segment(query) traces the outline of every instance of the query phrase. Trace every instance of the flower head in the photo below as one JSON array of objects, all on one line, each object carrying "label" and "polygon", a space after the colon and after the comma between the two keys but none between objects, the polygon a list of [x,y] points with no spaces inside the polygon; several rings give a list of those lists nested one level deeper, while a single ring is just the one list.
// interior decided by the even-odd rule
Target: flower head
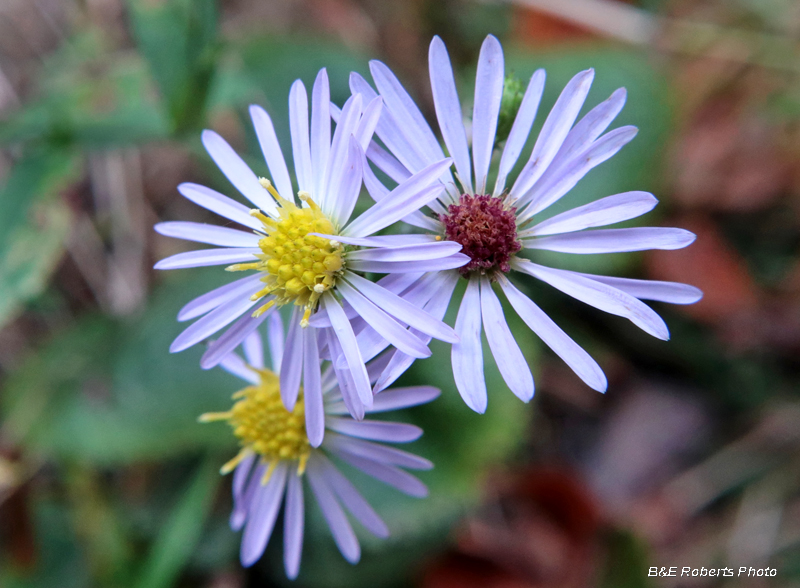
[{"label": "flower head", "polygon": [[[336,131],[331,134],[331,108],[327,73],[321,70],[314,84],[309,127],[309,106],[305,86],[298,79],[291,88],[289,99],[290,127],[298,200],[293,199],[294,187],[269,115],[261,108],[253,105],[249,111],[272,179],[259,178],[217,133],[205,130],[202,137],[205,148],[232,184],[256,207],[251,209],[209,188],[195,184],[181,184],[178,189],[183,196],[209,210],[252,231],[247,232],[232,228],[178,221],[156,224],[156,230],[165,235],[218,246],[174,255],[155,264],[158,270],[227,264],[227,270],[257,272],[204,294],[185,305],[178,315],[179,320],[198,319],[177,337],[169,350],[178,352],[206,339],[232,323],[221,337],[211,344],[200,362],[205,369],[215,366],[280,305],[294,305],[280,387],[285,407],[293,408],[301,384],[317,393],[320,350],[317,327],[329,330],[353,378],[355,395],[346,399],[352,415],[360,418],[373,399],[363,356],[350,320],[359,317],[386,341],[416,359],[432,354],[421,338],[428,336],[451,342],[458,340],[453,329],[400,297],[392,280],[374,284],[361,277],[360,272],[379,272],[400,276],[414,272],[457,268],[468,261],[459,244],[434,235],[371,236],[430,203],[443,189],[437,179],[450,164],[444,156],[408,176],[389,194],[360,215],[351,219],[361,188],[365,154],[382,110],[382,100],[375,95],[365,104],[360,94],[353,95],[337,113]],[[308,431],[313,445],[320,445],[324,428]],[[317,309],[325,309],[321,326],[310,322]]]},{"label": "flower head", "polygon": [[[246,381],[248,386],[233,395],[234,405],[229,411],[201,415],[201,422],[226,421],[241,444],[240,453],[222,467],[222,474],[234,471],[233,486],[234,507],[230,520],[233,530],[244,529],[241,546],[241,561],[244,566],[250,566],[260,559],[272,534],[283,501],[284,505],[284,563],[287,576],[294,579],[299,572],[304,531],[304,479],[308,482],[339,550],[348,562],[355,563],[360,559],[360,547],[345,510],[373,535],[383,538],[389,536],[389,529],[356,488],[329,458],[334,456],[378,480],[412,496],[423,497],[428,494],[424,484],[401,468],[424,470],[433,467],[428,460],[383,444],[415,441],[423,432],[410,424],[372,420],[358,422],[347,416],[342,391],[334,370],[330,367],[323,375],[324,401],[307,404],[302,390],[291,413],[282,403],[279,375],[264,367],[260,336],[257,332],[249,334],[244,343],[246,360],[233,352],[223,358],[219,365]],[[438,396],[439,390],[426,386],[392,389],[376,396],[371,412],[387,411],[427,403]],[[306,434],[303,418],[321,418],[330,431],[320,448],[313,448]],[[278,371],[284,351],[280,315],[276,313],[271,318],[272,330],[281,335],[269,337],[274,370]],[[381,366],[371,366],[373,380]]]},{"label": "flower head", "polygon": [[[468,281],[454,327],[460,340],[452,346],[452,365],[457,387],[469,406],[480,413],[486,409],[487,399],[483,368],[482,331],[506,384],[523,402],[531,399],[535,388],[527,363],[508,326],[494,286],[498,286],[521,319],[592,388],[604,392],[607,381],[598,364],[510,281],[515,272],[530,275],[591,306],[624,317],[661,340],[670,336],[663,321],[641,298],[683,304],[696,302],[703,294],[689,285],[585,274],[542,266],[527,258],[540,250],[585,254],[680,248],[691,244],[695,235],[681,229],[660,227],[595,229],[635,218],[651,210],[658,201],[647,192],[630,192],[609,196],[540,221],[537,216],[568,193],[591,169],[613,156],[636,135],[636,127],[625,126],[605,132],[624,104],[626,92],[620,88],[576,123],[594,77],[593,69],[579,73],[567,84],[544,122],[530,156],[510,186],[506,183],[527,142],[544,88],[544,70],[534,72],[524,93],[504,78],[503,50],[495,37],[488,36],[482,46],[477,69],[472,118],[472,143],[468,142],[453,73],[444,43],[435,36],[429,50],[430,80],[439,130],[455,167],[438,177],[444,189],[428,206],[436,217],[418,214],[403,220],[462,245],[462,251],[470,260],[459,269],[429,272],[421,279],[438,282],[439,288],[424,307],[437,319],[443,317],[459,276]],[[351,74],[351,90],[369,98],[380,95],[387,106],[375,130],[388,151],[373,143],[366,151],[372,162],[396,182],[444,156],[438,139],[393,73],[382,62],[372,61],[370,68],[378,93],[359,74]],[[379,390],[392,383],[414,359],[395,350],[375,389]],[[373,193],[385,191],[368,165],[364,167],[365,185]],[[503,143],[493,186],[487,184],[497,143]]]}]

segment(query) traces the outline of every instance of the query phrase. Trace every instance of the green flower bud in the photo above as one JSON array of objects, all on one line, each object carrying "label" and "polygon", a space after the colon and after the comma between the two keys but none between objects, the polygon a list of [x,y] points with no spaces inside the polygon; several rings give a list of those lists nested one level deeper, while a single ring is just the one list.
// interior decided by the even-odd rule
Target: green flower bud
[{"label": "green flower bud", "polygon": [[506,140],[509,134],[520,107],[524,95],[522,82],[512,74],[505,77],[497,129],[495,141],[495,145],[499,144]]}]

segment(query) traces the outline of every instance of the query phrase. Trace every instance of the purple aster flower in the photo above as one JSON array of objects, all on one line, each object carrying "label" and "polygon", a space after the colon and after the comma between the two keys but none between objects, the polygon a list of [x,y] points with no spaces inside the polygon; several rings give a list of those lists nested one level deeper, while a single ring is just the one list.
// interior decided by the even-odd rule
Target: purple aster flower
[{"label": "purple aster flower", "polygon": [[[155,226],[160,234],[218,246],[174,255],[155,264],[159,270],[228,264],[227,271],[256,271],[186,303],[178,315],[179,321],[197,319],[175,339],[169,350],[176,353],[204,340],[223,328],[234,323],[203,355],[201,367],[212,368],[262,323],[277,306],[294,304],[281,377],[281,389],[286,407],[292,409],[303,377],[307,393],[319,383],[319,352],[317,328],[305,329],[318,306],[325,308],[326,324],[335,335],[336,344],[351,374],[356,395],[347,399],[353,416],[361,417],[373,398],[364,362],[342,302],[390,343],[415,358],[430,356],[430,350],[408,326],[425,335],[451,342],[458,340],[453,329],[397,295],[391,283],[373,284],[357,273],[376,270],[390,275],[460,267],[469,259],[458,252],[462,245],[431,235],[372,236],[377,232],[412,213],[435,198],[443,188],[437,180],[450,163],[443,157],[402,181],[388,196],[351,221],[362,183],[363,151],[369,144],[382,109],[382,100],[374,95],[366,105],[357,93],[346,102],[332,135],[328,78],[324,68],[315,79],[310,120],[306,89],[300,79],[293,84],[289,98],[292,149],[299,202],[293,199],[293,184],[269,115],[259,106],[251,106],[250,113],[272,180],[260,179],[219,135],[207,129],[202,136],[204,147],[233,185],[257,208],[249,208],[205,186],[186,183],[179,186],[179,192],[193,202],[251,231],[189,222],[164,222]],[[316,446],[322,441],[323,428],[308,432]]]},{"label": "purple aster flower", "polygon": [[[221,468],[223,474],[233,471],[233,511],[230,518],[231,528],[243,530],[240,555],[243,566],[253,565],[262,555],[272,534],[282,502],[284,506],[284,563],[287,576],[294,579],[299,573],[304,531],[304,478],[308,483],[337,546],[347,561],[357,563],[360,557],[360,547],[345,510],[374,536],[385,538],[390,534],[387,526],[355,487],[331,460],[331,455],[378,480],[414,497],[427,497],[427,488],[420,480],[402,469],[426,470],[434,467],[428,460],[384,444],[410,442],[419,438],[423,430],[410,424],[372,420],[357,421],[349,418],[335,370],[330,366],[322,375],[323,403],[311,403],[301,390],[293,411],[288,411],[282,402],[278,372],[284,355],[283,330],[279,313],[274,313],[268,341],[273,370],[265,369],[261,338],[257,332],[249,334],[243,344],[245,359],[231,351],[218,365],[249,383],[247,387],[233,395],[236,404],[228,412],[202,414],[201,422],[228,421],[242,446],[240,453]],[[388,390],[377,395],[369,412],[391,411],[429,402],[439,396],[439,390],[428,385]],[[329,431],[321,447],[313,448],[303,427],[304,418],[321,419]],[[368,367],[372,382],[383,366],[375,362]]]},{"label": "purple aster flower", "polygon": [[[605,132],[625,103],[626,92],[621,88],[575,123],[588,93],[595,72],[583,71],[570,80],[547,117],[530,155],[513,184],[506,183],[528,139],[544,88],[545,73],[541,69],[532,75],[499,156],[493,187],[487,184],[495,146],[504,88],[504,65],[502,49],[496,37],[488,36],[481,49],[476,75],[471,147],[468,141],[449,57],[442,39],[434,36],[429,53],[431,87],[441,136],[455,166],[455,179],[448,169],[439,177],[446,190],[427,205],[435,217],[414,213],[403,220],[460,244],[470,261],[459,269],[427,273],[423,279],[437,281],[440,287],[425,307],[433,317],[442,319],[459,276],[468,281],[454,327],[461,340],[451,347],[452,367],[459,392],[473,411],[485,412],[487,401],[481,338],[482,330],[505,382],[518,397],[527,402],[534,394],[534,382],[526,361],[507,324],[494,284],[498,286],[521,319],[592,388],[604,392],[608,382],[597,363],[510,281],[514,271],[530,275],[593,307],[627,318],[654,337],[666,340],[670,336],[664,322],[642,299],[684,304],[696,302],[702,295],[697,288],[683,284],[594,275],[547,267],[521,256],[539,250],[587,254],[682,248],[693,242],[695,235],[683,229],[662,227],[594,229],[635,218],[651,210],[658,201],[649,193],[636,191],[612,195],[539,221],[539,215],[571,190],[588,171],[612,156],[635,136],[637,128],[626,126]],[[445,156],[441,146],[416,105],[391,71],[382,62],[372,61],[369,68],[385,108],[375,132],[388,150],[371,141],[366,152],[370,160],[397,183]],[[414,359],[398,350],[377,382],[376,391],[385,388],[409,366]],[[368,166],[364,166],[365,184],[375,199],[383,198],[386,191]],[[369,99],[378,95],[360,75],[352,73],[351,90]]]}]

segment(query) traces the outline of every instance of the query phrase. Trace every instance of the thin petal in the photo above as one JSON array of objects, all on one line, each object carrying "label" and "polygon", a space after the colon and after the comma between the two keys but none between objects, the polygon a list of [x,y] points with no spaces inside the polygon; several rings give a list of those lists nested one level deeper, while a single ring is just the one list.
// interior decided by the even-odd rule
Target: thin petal
[{"label": "thin petal", "polygon": [[429,470],[433,468],[433,463],[426,459],[405,451],[393,447],[331,433],[326,439],[325,446],[331,449],[385,464],[419,470]]},{"label": "thin petal", "polygon": [[426,345],[381,309],[374,304],[352,286],[342,279],[337,285],[337,289],[364,320],[388,342],[412,356],[420,358],[430,357],[431,353]]},{"label": "thin petal", "polygon": [[385,198],[378,202],[348,225],[341,233],[347,236],[362,237],[370,235],[377,231],[390,225],[432,201],[444,188],[440,185],[431,186],[444,169],[448,167],[451,161],[448,157],[427,167],[399,185]]},{"label": "thin petal", "polygon": [[303,383],[306,423],[306,431],[311,447],[317,447],[322,443],[325,429],[325,421],[321,383],[320,363],[317,339],[317,329],[304,329],[303,342]]},{"label": "thin petal", "polygon": [[343,226],[349,220],[360,194],[363,181],[363,166],[366,160],[362,150],[356,139],[350,136],[348,147],[348,157],[339,177],[341,182],[333,188],[337,196],[334,200],[331,216],[337,226]]},{"label": "thin petal", "polygon": [[702,290],[687,284],[672,282],[623,278],[581,273],[582,276],[605,284],[623,291],[635,298],[658,301],[675,304],[693,304],[703,298]]},{"label": "thin petal", "polygon": [[416,245],[424,243],[438,243],[435,235],[418,234],[385,235],[359,238],[319,233],[310,233],[311,235],[318,236],[348,244],[363,247],[375,247],[398,248],[407,247],[410,245]]},{"label": "thin petal", "polygon": [[382,261],[417,261],[447,257],[462,250],[461,244],[451,241],[426,242],[407,245],[402,245],[390,248],[377,248],[354,251],[347,254],[347,260]]},{"label": "thin petal", "polygon": [[271,536],[283,496],[289,466],[285,463],[279,463],[266,486],[262,487],[255,497],[255,502],[244,530],[241,548],[241,562],[243,566],[248,567],[256,563],[263,553]]},{"label": "thin petal", "polygon": [[370,476],[386,484],[394,487],[404,493],[411,496],[419,498],[425,498],[428,494],[428,489],[419,479],[399,468],[379,462],[367,459],[339,451],[336,455],[346,462]]},{"label": "thin petal", "polygon": [[274,306],[255,319],[250,313],[244,315],[220,337],[212,343],[202,357],[200,363],[201,369],[209,369],[217,365],[226,355],[232,351],[252,332],[257,329],[260,324],[274,311]]},{"label": "thin petal", "polygon": [[202,142],[209,154],[226,177],[239,191],[259,209],[272,216],[277,215],[277,206],[266,190],[260,184],[256,175],[222,137],[212,130],[205,130],[202,134]]},{"label": "thin petal", "polygon": [[655,249],[666,250],[673,250],[683,248],[695,241],[695,235],[683,229],[660,227],[637,227],[633,228],[609,229],[601,229],[526,239],[522,239],[525,248],[546,250],[577,254],[594,254],[639,251]]},{"label": "thin petal", "polygon": [[308,98],[305,86],[301,80],[296,80],[292,85],[289,96],[289,115],[294,164],[299,190],[309,192],[314,190],[309,138],[309,121]]},{"label": "thin petal", "polygon": [[261,275],[258,273],[224,285],[196,298],[185,305],[179,312],[177,317],[178,321],[184,321],[193,319],[206,313],[229,301],[242,296],[249,296],[254,294],[262,288],[260,280]]},{"label": "thin petal", "polygon": [[361,162],[361,155],[356,156],[357,162],[353,161],[351,142],[358,144],[352,136],[356,130],[362,109],[362,98],[360,94],[355,94],[348,99],[343,108],[341,117],[334,133],[328,161],[324,176],[322,192],[318,194],[319,204],[325,214],[334,219],[338,225],[343,224],[333,211],[340,207],[338,201],[340,197],[339,188],[344,177],[345,167],[351,167],[357,164],[359,168],[358,181],[360,188],[361,176],[360,170]]},{"label": "thin petal", "polygon": [[394,273],[410,273],[434,271],[443,271],[451,269],[456,269],[466,264],[470,261],[469,257],[461,253],[457,253],[445,258],[412,262],[388,262],[354,261],[348,264],[348,269],[355,271],[381,273],[391,274]]},{"label": "thin petal", "polygon": [[245,381],[255,384],[259,383],[260,379],[258,375],[251,369],[248,366],[242,358],[235,353],[229,353],[217,364],[223,369]]},{"label": "thin petal", "polygon": [[274,312],[270,314],[267,330],[267,336],[271,362],[274,372],[279,373],[284,350],[284,336],[285,336],[282,318],[279,312]]},{"label": "thin petal", "polygon": [[327,481],[323,473],[314,462],[310,462],[307,478],[336,544],[345,559],[351,563],[357,563],[360,558],[360,547],[358,541],[348,520]]},{"label": "thin petal", "polygon": [[574,272],[544,267],[519,258],[514,258],[511,263],[513,268],[533,276],[547,283],[578,300],[614,315],[621,316],[630,320],[646,332],[660,339],[669,340],[669,332],[665,323],[653,310],[635,298],[618,289],[587,278]]},{"label": "thin petal", "polygon": [[202,223],[179,221],[157,223],[154,227],[155,231],[165,236],[226,247],[247,247],[251,248],[258,247],[259,236],[254,234],[228,228]]},{"label": "thin petal", "polygon": [[487,395],[483,369],[483,358],[481,336],[481,320],[479,280],[474,277],[470,279],[459,309],[455,326],[455,330],[459,338],[459,342],[453,344],[451,350],[451,361],[456,385],[462,397],[470,408],[479,413],[484,413],[487,405]]},{"label": "thin petal", "polygon": [[332,430],[348,436],[377,441],[397,443],[404,443],[417,440],[423,433],[422,429],[414,425],[402,423],[367,420],[360,421],[332,416],[326,416],[326,426]]},{"label": "thin petal", "polygon": [[359,396],[350,370],[339,365],[340,361],[339,359],[343,354],[341,347],[338,340],[331,329],[326,329],[327,339],[331,352],[332,365],[338,382],[339,391],[346,410],[354,419],[359,420],[363,419],[365,414],[365,408]]},{"label": "thin petal", "polygon": [[387,538],[389,534],[389,529],[383,521],[355,487],[327,458],[320,454],[317,460],[324,466],[323,474],[326,480],[346,509],[372,534],[380,538]]},{"label": "thin petal", "polygon": [[635,127],[627,126],[615,129],[604,135],[596,141],[580,154],[567,163],[546,182],[540,182],[529,192],[520,197],[520,204],[527,203],[527,207],[518,217],[518,222],[522,223],[560,199],[565,194],[570,190],[592,169],[610,158],[635,137],[638,131]]},{"label": "thin petal", "polygon": [[250,209],[210,188],[198,184],[188,183],[183,183],[178,186],[178,191],[186,198],[202,207],[223,217],[256,230],[263,231],[263,226],[261,222],[250,214]]},{"label": "thin petal", "polygon": [[324,186],[323,181],[329,158],[331,143],[330,92],[327,70],[323,68],[318,73],[312,91],[312,105],[310,141],[312,172],[314,179],[312,196],[317,196],[322,193]]},{"label": "thin petal", "polygon": [[460,182],[467,193],[473,193],[471,177],[472,175],[466,133],[464,127],[462,113],[450,60],[445,46],[440,37],[435,36],[431,43],[429,51],[429,70],[434,104],[441,132],[449,153],[453,159]]},{"label": "thin petal", "polygon": [[577,117],[591,86],[594,75],[594,70],[590,69],[575,75],[565,87],[547,118],[537,139],[528,162],[521,171],[510,192],[510,198],[517,200],[528,192],[542,175],[553,160]]},{"label": "thin petal", "polygon": [[377,306],[400,321],[420,331],[440,340],[452,343],[458,340],[453,329],[441,321],[433,318],[423,310],[384,288],[348,271],[344,278],[362,294],[369,299]]},{"label": "thin petal", "polygon": [[290,198],[293,193],[292,185],[288,170],[270,117],[264,109],[257,105],[251,105],[249,110],[260,146],[271,175],[272,181],[278,192],[285,198]]},{"label": "thin petal", "polygon": [[473,142],[472,146],[476,193],[481,194],[485,193],[486,182],[493,149],[504,84],[504,62],[502,48],[498,40],[492,35],[488,35],[481,48],[476,75],[473,116]]},{"label": "thin petal", "polygon": [[209,337],[239,317],[256,303],[247,297],[243,297],[218,307],[189,326],[174,340],[170,347],[170,352],[174,353],[182,351]]},{"label": "thin petal", "polygon": [[231,514],[230,521],[231,528],[236,531],[240,530],[245,524],[248,509],[248,505],[245,499],[245,492],[256,457],[254,453],[251,453],[241,461],[234,471],[232,486],[232,491],[234,506]]},{"label": "thin petal", "polygon": [[550,348],[589,386],[597,391],[604,392],[607,387],[607,380],[601,368],[592,357],[576,343],[557,325],[532,301],[507,280],[502,280],[500,284],[507,298],[517,313],[529,327]]},{"label": "thin petal", "polygon": [[246,337],[243,342],[243,348],[248,364],[256,368],[262,369],[264,366],[264,354],[261,335],[256,330]]},{"label": "thin petal", "polygon": [[331,326],[336,336],[348,365],[360,400],[365,407],[372,406],[372,393],[367,372],[350,323],[338,301],[334,298],[330,292],[326,292],[322,298],[322,304],[331,322]]},{"label": "thin petal", "polygon": [[654,208],[658,202],[652,194],[640,191],[632,191],[606,197],[554,216],[525,231],[521,232],[519,236],[523,238],[530,236],[541,236],[572,232],[594,227],[606,226],[641,216]]},{"label": "thin petal", "polygon": [[534,393],[534,382],[528,365],[506,322],[500,302],[495,294],[487,277],[482,275],[480,282],[481,311],[484,330],[492,353],[502,377],[513,393],[524,402],[530,401]]},{"label": "thin petal", "polygon": [[304,499],[302,483],[302,478],[294,472],[289,472],[288,477],[284,519],[284,563],[287,576],[290,580],[294,580],[298,575],[302,553],[304,530]]},{"label": "thin petal", "polygon": [[250,248],[237,247],[235,248],[220,248],[199,250],[175,254],[160,261],[154,265],[154,269],[163,270],[180,269],[218,265],[226,265],[241,262],[256,261],[255,256],[262,253],[258,247]]},{"label": "thin petal", "polygon": [[530,80],[516,117],[504,146],[499,166],[497,178],[493,195],[498,198],[504,190],[507,177],[516,163],[529,136],[543,93],[546,75],[544,70],[540,69],[535,71]]},{"label": "thin petal", "polygon": [[299,307],[294,307],[289,324],[289,328],[286,340],[284,353],[281,361],[280,378],[281,397],[287,410],[292,411],[295,406],[299,391],[301,378],[303,373],[304,345],[304,335],[306,330],[300,324],[303,310]]}]

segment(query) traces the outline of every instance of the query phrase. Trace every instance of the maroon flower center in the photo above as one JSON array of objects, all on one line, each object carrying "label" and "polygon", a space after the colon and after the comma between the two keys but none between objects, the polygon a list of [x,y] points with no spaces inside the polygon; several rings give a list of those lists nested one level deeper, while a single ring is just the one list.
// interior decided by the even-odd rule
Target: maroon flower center
[{"label": "maroon flower center", "polygon": [[510,271],[509,261],[512,255],[522,248],[517,236],[515,208],[505,208],[501,199],[488,195],[471,195],[463,194],[457,204],[449,205],[447,214],[440,214],[439,219],[445,225],[445,237],[462,245],[462,252],[472,260],[458,270],[464,276],[477,269],[483,274],[493,274],[499,271],[505,273]]}]

